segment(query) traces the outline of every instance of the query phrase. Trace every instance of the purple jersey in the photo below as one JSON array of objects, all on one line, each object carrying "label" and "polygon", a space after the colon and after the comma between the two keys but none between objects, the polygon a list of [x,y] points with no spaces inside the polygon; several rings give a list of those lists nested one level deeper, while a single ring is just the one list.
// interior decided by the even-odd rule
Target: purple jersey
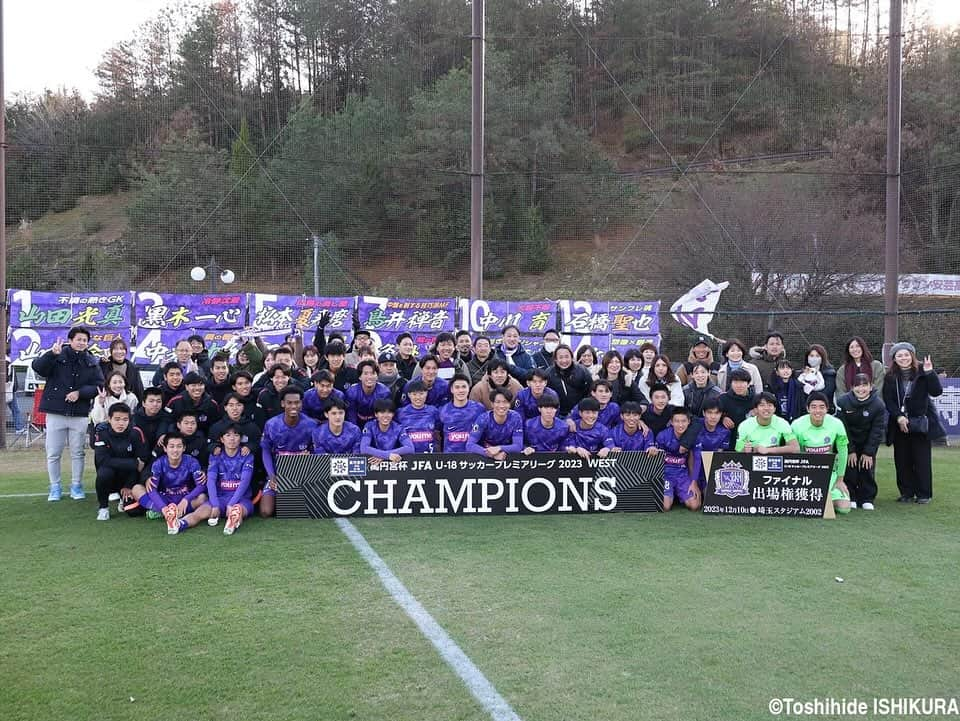
[{"label": "purple jersey", "polygon": [[361,431],[359,427],[345,420],[340,435],[332,433],[328,422],[318,426],[312,431],[313,454],[358,454],[360,450]]},{"label": "purple jersey", "polygon": [[[449,384],[444,379],[437,377],[427,392],[426,404],[435,406],[440,408],[450,401]],[[412,380],[404,386],[401,402],[401,405],[409,405],[409,400],[407,394],[407,390]],[[422,377],[417,379],[422,381]]]},{"label": "purple jersey", "polygon": [[303,413],[318,422],[326,422],[326,416],[324,408],[326,403],[330,398],[335,397],[343,399],[343,393],[337,389],[333,388],[329,397],[325,399],[320,398],[315,388],[311,388],[304,394],[302,408]]},{"label": "purple jersey", "polygon": [[225,450],[219,454],[212,456],[209,469],[206,487],[211,506],[218,507],[223,500],[228,505],[233,505],[243,500],[249,500],[251,496],[249,491],[254,468],[254,456],[250,454],[243,456],[238,449],[235,456],[229,456]]},{"label": "purple jersey", "polygon": [[[538,399],[533,396],[532,389],[525,387],[516,396],[513,407],[526,420],[539,417]],[[549,388],[545,388],[543,394],[553,398],[560,402],[556,392]]]},{"label": "purple jersey", "polygon": [[191,501],[200,495],[206,489],[202,482],[204,475],[198,461],[191,456],[184,455],[176,468],[172,467],[167,456],[163,456],[154,461],[151,467],[151,475],[156,489],[141,498],[141,505],[158,512],[162,512],[163,508],[170,503],[177,504],[184,499]]},{"label": "purple jersey", "polygon": [[452,401],[441,408],[439,417],[442,428],[443,442],[443,453],[461,453],[466,452],[466,444],[469,439],[470,432],[477,417],[486,411],[485,407],[477,401],[468,400],[464,406],[458,407]]},{"label": "purple jersey", "polygon": [[503,451],[509,453],[521,452],[523,448],[523,419],[518,412],[511,410],[507,411],[507,416],[503,424],[497,423],[492,410],[487,411],[476,418],[466,446],[466,452],[484,454],[485,447],[500,446]]},{"label": "purple jersey", "polygon": [[558,452],[564,449],[564,442],[568,434],[568,430],[565,421],[555,418],[552,428],[544,428],[540,416],[527,420],[524,426],[525,446],[534,448],[536,452]]},{"label": "purple jersey", "polygon": [[[620,422],[620,408],[618,404],[612,401],[603,408],[598,413],[597,423],[604,426],[609,429],[616,425]],[[580,418],[580,413],[579,408],[575,407],[568,417],[575,422],[579,422]]]},{"label": "purple jersey", "polygon": [[708,431],[705,425],[701,425],[701,429],[698,436],[697,444],[702,451],[727,451],[730,447],[731,431],[724,427],[720,422],[713,431]]},{"label": "purple jersey", "polygon": [[602,446],[603,448],[609,434],[609,429],[598,421],[591,428],[587,429],[582,427],[582,419],[576,419],[575,424],[576,430],[568,435],[564,443],[564,447],[572,446],[585,449],[592,453],[596,453]]},{"label": "purple jersey", "polygon": [[360,427],[364,427],[366,423],[374,418],[373,408],[376,401],[383,399],[392,400],[392,394],[386,386],[378,382],[370,394],[366,393],[361,383],[352,384],[346,391],[344,395],[348,408],[346,416],[346,420]]},{"label": "purple jersey", "polygon": [[619,448],[624,451],[644,451],[655,444],[652,433],[648,432],[644,434],[638,429],[632,434],[627,433],[622,422],[609,430],[605,444],[609,447],[614,447]]},{"label": "purple jersey", "polygon": [[406,432],[396,421],[392,421],[386,431],[381,430],[377,420],[372,420],[367,423],[363,430],[361,439],[360,450],[362,454],[386,460],[393,452],[402,455],[414,454],[414,447]]},{"label": "purple jersey", "polygon": [[270,419],[266,422],[261,440],[262,459],[268,478],[273,478],[275,474],[274,460],[275,456],[305,454],[310,452],[312,445],[312,432],[317,426],[317,422],[303,414],[298,415],[297,423],[292,428],[285,423],[285,413]]},{"label": "purple jersey", "polygon": [[690,467],[688,452],[681,452],[681,444],[672,427],[668,427],[657,434],[655,445],[664,452],[664,478],[677,484],[695,479],[699,476],[701,465],[701,458],[699,446],[693,449],[693,468]]},{"label": "purple jersey", "polygon": [[428,404],[422,408],[418,409],[410,405],[403,406],[397,413],[397,422],[403,427],[413,444],[416,453],[431,453],[437,451],[435,433],[439,426],[440,411],[437,407]]}]

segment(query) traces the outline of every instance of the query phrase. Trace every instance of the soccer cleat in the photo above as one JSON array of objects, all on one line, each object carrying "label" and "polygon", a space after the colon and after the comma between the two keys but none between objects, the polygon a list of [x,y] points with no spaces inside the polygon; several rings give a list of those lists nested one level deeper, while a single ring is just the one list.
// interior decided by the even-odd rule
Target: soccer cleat
[{"label": "soccer cleat", "polygon": [[167,531],[169,535],[176,535],[179,531],[176,505],[171,503],[165,506],[162,513],[167,525]]},{"label": "soccer cleat", "polygon": [[86,496],[82,484],[75,483],[70,485],[70,495],[71,499],[76,500],[84,500]]},{"label": "soccer cleat", "polygon": [[114,492],[110,494],[109,493],[108,501],[110,502],[114,502],[118,501],[122,498],[121,497],[119,493]]},{"label": "soccer cleat", "polygon": [[861,504],[861,508],[864,510],[873,511],[875,508],[874,504],[870,502],[865,502]]},{"label": "soccer cleat", "polygon": [[850,506],[849,506],[851,510],[856,510],[858,506],[857,502],[850,501]]},{"label": "soccer cleat", "polygon": [[56,502],[61,500],[62,492],[61,486],[58,484],[50,486],[48,497],[48,502]]},{"label": "soccer cleat", "polygon": [[99,508],[96,519],[98,521],[105,521],[110,520],[110,514],[108,508]]},{"label": "soccer cleat", "polygon": [[242,508],[239,504],[230,507],[228,511],[228,518],[224,530],[224,535],[232,535],[241,524],[243,519]]}]

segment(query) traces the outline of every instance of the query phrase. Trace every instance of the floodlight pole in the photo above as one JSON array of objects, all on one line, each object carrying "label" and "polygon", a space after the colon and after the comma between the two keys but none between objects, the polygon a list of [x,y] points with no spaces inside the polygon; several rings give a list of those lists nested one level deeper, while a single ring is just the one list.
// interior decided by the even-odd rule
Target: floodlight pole
[{"label": "floodlight pole", "polygon": [[321,238],[317,235],[313,233],[312,238],[313,261],[312,265],[313,269],[313,293],[315,297],[319,296],[319,257]]},{"label": "floodlight pole", "polygon": [[[4,74],[3,55],[4,51],[3,36],[3,2],[0,0],[0,295],[0,345],[0,374],[2,382],[0,386],[0,449],[6,448],[6,428],[7,402],[5,385],[8,371],[6,362],[7,350],[7,298],[5,214],[6,210],[5,173],[6,152]],[[13,398],[16,403],[15,393]]]},{"label": "floodlight pole", "polygon": [[472,61],[471,166],[471,232],[470,295],[472,299],[480,299],[483,293],[483,230],[484,162],[484,81],[485,37],[484,0],[472,0],[472,31],[471,35]]},{"label": "floodlight pole", "polygon": [[902,79],[902,0],[890,0],[889,42],[888,57],[888,116],[886,179],[886,221],[885,266],[885,304],[883,358],[885,363],[889,362],[890,349],[898,340],[898,299],[899,261],[901,170],[901,101]]}]

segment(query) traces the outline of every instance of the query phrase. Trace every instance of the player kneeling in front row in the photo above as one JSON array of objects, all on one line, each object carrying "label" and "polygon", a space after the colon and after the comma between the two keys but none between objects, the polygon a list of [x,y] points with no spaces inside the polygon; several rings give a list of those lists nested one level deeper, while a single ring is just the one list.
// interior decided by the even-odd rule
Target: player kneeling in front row
[{"label": "player kneeling in front row", "polygon": [[673,408],[669,426],[655,435],[655,444],[646,451],[651,455],[664,452],[664,511],[670,510],[676,497],[689,509],[695,511],[701,507],[701,494],[698,482],[701,464],[700,447],[688,448],[682,445],[683,437],[691,425],[691,417],[687,408]]},{"label": "player kneeling in front row", "polygon": [[225,535],[232,535],[237,529],[245,518],[252,514],[254,509],[251,499],[251,481],[254,470],[254,456],[249,453],[245,455],[241,452],[242,435],[239,426],[231,424],[222,431],[220,438],[222,451],[212,457],[207,478],[207,492],[210,499],[192,514],[199,520],[206,518],[210,526],[216,526],[221,515],[226,516]]},{"label": "player kneeling in front row", "polygon": [[162,514],[167,524],[167,533],[174,535],[200,522],[202,518],[195,514],[196,510],[206,502],[205,485],[206,476],[195,458],[184,454],[185,446],[184,439],[180,431],[170,431],[164,438],[165,455],[154,462],[146,486],[138,484],[132,489],[132,494],[142,507]]},{"label": "player kneeling in front row", "polygon": [[828,414],[828,400],[826,395],[821,392],[811,392],[807,400],[807,408],[808,414],[796,419],[791,426],[802,452],[823,454],[836,453],[830,481],[830,495],[836,512],[843,514],[849,513],[851,506],[850,493],[843,479],[848,463],[848,439],[845,426],[841,420]]},{"label": "player kneeling in front row", "polygon": [[124,498],[130,498],[149,452],[145,445],[142,432],[137,427],[130,427],[131,409],[124,403],[117,403],[109,408],[108,422],[97,426],[94,437],[94,444],[96,475],[96,489],[98,504],[97,520],[101,521],[110,520],[108,505],[111,493],[118,493]]}]

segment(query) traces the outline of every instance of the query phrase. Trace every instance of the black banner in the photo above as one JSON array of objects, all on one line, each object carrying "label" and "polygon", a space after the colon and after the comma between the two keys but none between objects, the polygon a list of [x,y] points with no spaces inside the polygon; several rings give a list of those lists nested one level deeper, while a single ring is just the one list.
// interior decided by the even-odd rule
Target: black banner
[{"label": "black banner", "polygon": [[472,454],[420,454],[406,457],[398,463],[382,462],[374,467],[367,457],[332,455],[288,455],[277,458],[277,486],[276,514],[278,518],[326,518],[352,516],[388,516],[636,512],[663,511],[663,455],[650,456],[640,452],[623,452],[588,460],[569,454],[510,454],[503,462]]},{"label": "black banner", "polygon": [[829,489],[835,455],[831,454],[785,454],[775,455],[718,452],[703,454],[707,483],[703,499],[703,512],[709,514],[721,514],[834,518],[834,510],[829,498]]}]

